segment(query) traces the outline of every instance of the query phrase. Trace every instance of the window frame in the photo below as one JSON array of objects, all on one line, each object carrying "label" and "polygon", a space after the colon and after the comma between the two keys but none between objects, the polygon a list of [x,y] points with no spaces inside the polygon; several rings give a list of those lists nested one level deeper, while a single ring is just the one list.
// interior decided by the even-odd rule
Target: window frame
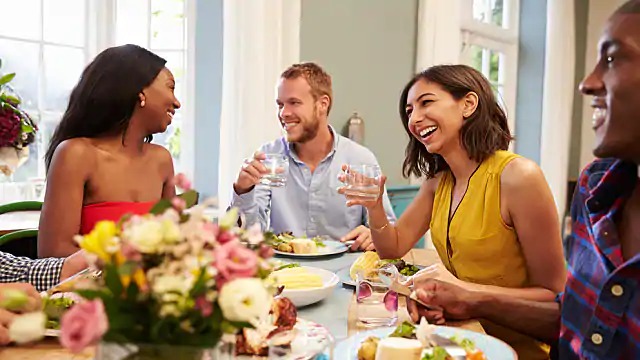
[{"label": "window frame", "polygon": [[[486,23],[473,18],[473,0],[462,0],[461,13],[461,62],[471,66],[471,57],[468,50],[473,45],[499,52],[504,55],[500,60],[499,82],[503,89],[501,96],[507,112],[509,126],[512,134],[515,134],[516,122],[518,62],[519,32],[519,18],[520,0],[503,0],[503,13],[502,26]],[[512,141],[511,150],[515,146]]]}]

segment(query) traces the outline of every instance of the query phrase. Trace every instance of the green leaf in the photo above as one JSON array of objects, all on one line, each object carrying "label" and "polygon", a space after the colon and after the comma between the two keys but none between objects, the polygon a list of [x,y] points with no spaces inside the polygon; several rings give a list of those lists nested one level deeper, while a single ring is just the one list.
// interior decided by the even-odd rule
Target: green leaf
[{"label": "green leaf", "polygon": [[112,264],[108,264],[105,268],[105,283],[114,296],[118,297],[122,294],[123,290],[123,285],[119,276],[116,266]]},{"label": "green leaf", "polygon": [[163,199],[159,201],[151,208],[150,213],[155,215],[159,215],[163,213],[168,209],[172,207],[171,203],[168,199]]},{"label": "green leaf", "polygon": [[34,132],[34,128],[31,126],[22,122],[21,129],[22,133],[24,133],[26,134]]},{"label": "green leaf", "polygon": [[3,97],[6,101],[11,103],[12,104],[16,105],[20,105],[21,101],[18,97],[11,95],[3,95]]},{"label": "green leaf", "polygon": [[219,224],[220,228],[226,229],[230,229],[236,225],[239,213],[239,212],[238,208],[234,207],[233,207],[223,215],[219,220]]},{"label": "green leaf", "polygon": [[104,301],[106,297],[111,297],[111,296],[103,291],[99,290],[85,289],[78,289],[80,290],[75,290],[76,293],[82,297],[88,300],[100,299]]},{"label": "green leaf", "polygon": [[134,272],[137,267],[137,263],[133,261],[126,261],[126,262],[119,266],[118,268],[118,272],[122,275],[126,275],[131,276]]},{"label": "green leaf", "polygon": [[415,338],[415,334],[416,328],[413,324],[407,321],[404,321],[404,322],[397,326],[397,328],[388,336],[393,337],[414,338]]},{"label": "green leaf", "polygon": [[16,75],[15,73],[10,73],[0,77],[0,86],[4,85],[8,83],[14,79]]},{"label": "green leaf", "polygon": [[191,290],[190,291],[190,296],[194,298],[198,296],[203,294],[207,289],[206,282],[206,273],[205,268],[201,268],[200,273]]},{"label": "green leaf", "polygon": [[197,204],[199,193],[194,190],[189,190],[179,195],[178,196],[184,200],[186,204],[186,208],[190,208]]}]

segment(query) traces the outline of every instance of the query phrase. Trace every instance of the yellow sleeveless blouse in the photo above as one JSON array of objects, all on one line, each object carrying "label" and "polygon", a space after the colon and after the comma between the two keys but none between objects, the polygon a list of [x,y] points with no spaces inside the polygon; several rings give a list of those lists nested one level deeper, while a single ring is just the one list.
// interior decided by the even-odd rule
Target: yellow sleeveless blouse
[{"label": "yellow sleeveless blouse", "polygon": [[[498,151],[480,164],[469,180],[468,186],[457,209],[449,221],[454,183],[454,178],[449,170],[442,175],[435,194],[432,217],[430,225],[432,239],[435,247],[446,268],[461,280],[474,283],[516,288],[528,286],[528,277],[525,259],[514,228],[509,226],[503,221],[500,210],[500,182],[502,171],[509,162],[520,156],[506,151]],[[485,320],[480,320],[488,334],[504,340],[515,349],[520,359],[548,359],[549,348],[546,344],[539,342],[532,338]]]}]

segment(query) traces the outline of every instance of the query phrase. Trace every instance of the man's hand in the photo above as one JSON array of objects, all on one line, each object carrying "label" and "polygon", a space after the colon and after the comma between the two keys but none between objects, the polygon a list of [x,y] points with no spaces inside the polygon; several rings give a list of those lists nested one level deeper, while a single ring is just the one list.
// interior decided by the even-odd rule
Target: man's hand
[{"label": "man's hand", "polygon": [[371,235],[371,230],[363,225],[361,225],[351,231],[346,235],[339,240],[342,242],[353,240],[355,242],[350,246],[350,250],[354,251],[358,250],[369,251],[375,250],[372,240]]},{"label": "man's hand", "polygon": [[87,260],[83,249],[73,254],[66,258],[63,264],[60,276],[60,281],[63,281],[68,278],[87,268],[88,266]]},{"label": "man's hand", "polygon": [[462,320],[474,317],[473,310],[476,299],[475,293],[453,284],[433,279],[426,279],[415,283],[415,294],[420,301],[435,308],[442,308],[441,312],[432,310],[428,310],[414,301],[408,300],[407,305],[410,316],[414,322],[418,322],[421,317],[426,317],[430,322],[434,322],[440,324],[444,322],[443,314],[445,318]]},{"label": "man's hand", "polygon": [[244,163],[236,181],[233,185],[236,194],[241,195],[251,191],[255,185],[259,183],[262,177],[269,172],[262,162],[266,158],[264,153],[260,152],[256,152],[252,158],[245,159]]}]

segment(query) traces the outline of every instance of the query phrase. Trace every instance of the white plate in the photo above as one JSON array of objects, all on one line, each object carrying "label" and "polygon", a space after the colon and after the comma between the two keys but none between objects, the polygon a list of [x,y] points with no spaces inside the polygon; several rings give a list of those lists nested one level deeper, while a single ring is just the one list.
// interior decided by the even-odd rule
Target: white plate
[{"label": "white plate", "polygon": [[[504,342],[488,335],[472,331],[456,328],[444,326],[437,326],[435,330],[436,334],[449,338],[455,336],[460,339],[468,339],[474,342],[475,346],[482,351],[488,360],[517,360],[517,356],[514,350]],[[396,327],[389,327],[370,330],[361,332],[338,343],[334,351],[335,354],[340,354],[340,359],[353,360],[357,360],[357,352],[360,346],[361,342],[370,336],[376,336],[380,338],[388,336]]]},{"label": "white plate", "polygon": [[277,250],[274,251],[276,255],[297,258],[313,258],[341,254],[347,251],[348,247],[340,241],[332,240],[324,240],[323,243],[326,246],[322,247],[317,247],[318,252],[313,254],[298,254],[294,253],[284,252]]},{"label": "white plate", "polygon": [[308,272],[317,274],[322,276],[323,286],[318,288],[300,289],[284,289],[281,296],[289,298],[294,304],[298,308],[319,302],[332,294],[334,289],[339,282],[338,276],[333,272],[320,268],[305,266],[301,266],[306,269]]}]

